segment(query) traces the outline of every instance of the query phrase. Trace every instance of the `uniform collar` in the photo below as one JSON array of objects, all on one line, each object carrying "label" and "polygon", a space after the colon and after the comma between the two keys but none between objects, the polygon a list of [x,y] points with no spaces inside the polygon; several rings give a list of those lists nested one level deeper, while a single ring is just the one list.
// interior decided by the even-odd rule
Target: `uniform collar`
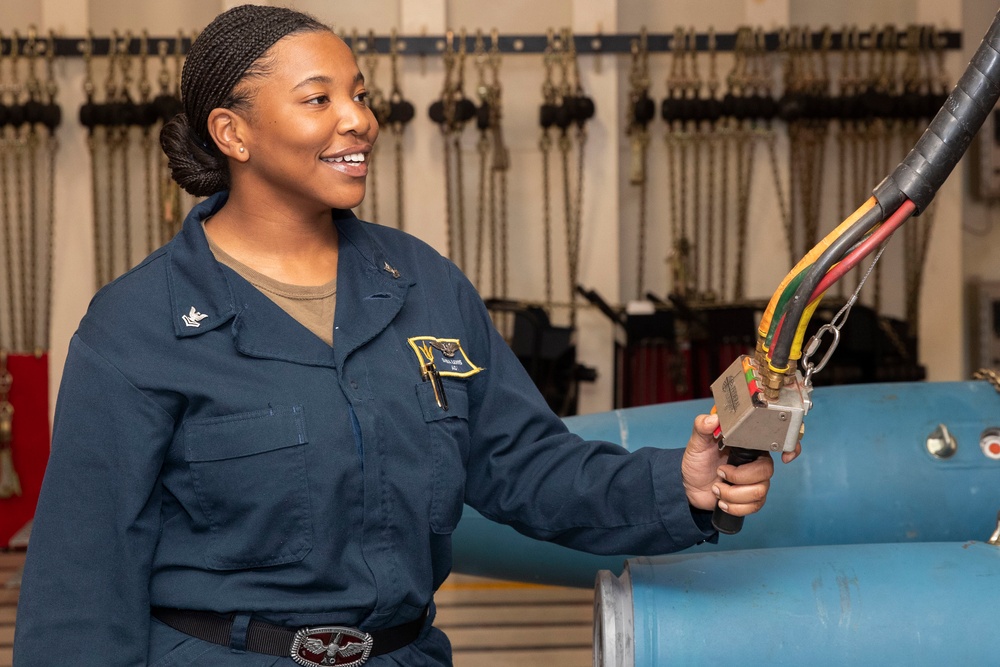
[{"label": "uniform collar", "polygon": [[337,303],[334,326],[334,350],[337,363],[341,368],[347,356],[382,332],[396,316],[404,304],[409,288],[416,283],[411,276],[403,274],[362,222],[349,210],[334,210],[334,218],[340,238],[338,265]]},{"label": "uniform collar", "polygon": [[194,207],[185,219],[181,231],[168,246],[168,283],[172,307],[175,334],[179,337],[195,336],[212,330],[229,320],[236,314],[235,300],[230,286],[222,270],[208,246],[202,225],[203,221],[219,210],[228,198],[228,192],[219,192]]},{"label": "uniform collar", "polygon": [[[228,192],[220,192],[194,207],[185,220],[181,231],[168,248],[168,273],[175,332],[178,337],[194,336],[217,328],[239,314],[239,326],[234,328],[237,346],[246,353],[265,358],[289,359],[289,355],[299,356],[272,328],[266,318],[238,300],[223,268],[216,260],[208,245],[202,223],[221,208],[228,198]],[[337,304],[335,316],[334,347],[336,363],[341,366],[348,355],[384,330],[403,306],[408,291],[415,281],[395,268],[395,264],[365,226],[350,210],[333,210],[333,218],[339,233]],[[305,363],[323,363],[318,359],[303,359],[295,359]]]}]

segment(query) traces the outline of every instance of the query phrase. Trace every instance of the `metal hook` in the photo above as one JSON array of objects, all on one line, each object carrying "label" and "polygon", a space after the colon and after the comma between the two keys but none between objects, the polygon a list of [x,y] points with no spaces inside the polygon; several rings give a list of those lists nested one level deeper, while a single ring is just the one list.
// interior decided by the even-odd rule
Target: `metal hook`
[{"label": "metal hook", "polygon": [[[822,371],[830,360],[840,341],[840,330],[832,324],[824,324],[808,342],[802,358],[802,366],[806,370],[803,382],[804,386],[810,386],[811,382],[811,376],[815,373]],[[822,342],[824,335],[829,332],[833,332],[833,339],[828,349],[818,364],[813,364],[811,358],[819,348]]]}]

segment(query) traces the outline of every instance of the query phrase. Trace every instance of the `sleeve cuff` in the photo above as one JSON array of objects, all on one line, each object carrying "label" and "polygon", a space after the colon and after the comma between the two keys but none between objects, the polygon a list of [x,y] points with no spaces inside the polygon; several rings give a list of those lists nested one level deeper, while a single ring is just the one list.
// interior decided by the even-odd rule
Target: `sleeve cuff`
[{"label": "sleeve cuff", "polygon": [[677,551],[707,541],[714,543],[718,542],[718,532],[712,527],[711,520],[712,512],[694,508],[688,502],[681,474],[681,463],[684,449],[665,449],[659,451],[651,462],[655,501],[663,526]]}]

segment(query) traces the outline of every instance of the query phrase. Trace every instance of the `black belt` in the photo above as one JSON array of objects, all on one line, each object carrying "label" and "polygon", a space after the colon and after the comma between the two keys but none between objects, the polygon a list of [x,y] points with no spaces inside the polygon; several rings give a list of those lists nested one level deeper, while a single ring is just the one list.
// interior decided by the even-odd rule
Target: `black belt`
[{"label": "black belt", "polygon": [[[279,657],[290,657],[304,667],[332,665],[343,667],[362,665],[369,657],[390,653],[409,644],[418,637],[428,613],[426,608],[418,619],[393,627],[369,632],[341,626],[322,626],[294,629],[267,623],[251,617],[246,628],[244,650]],[[154,607],[151,616],[183,633],[202,640],[229,647],[237,614],[220,615],[212,612]]]}]

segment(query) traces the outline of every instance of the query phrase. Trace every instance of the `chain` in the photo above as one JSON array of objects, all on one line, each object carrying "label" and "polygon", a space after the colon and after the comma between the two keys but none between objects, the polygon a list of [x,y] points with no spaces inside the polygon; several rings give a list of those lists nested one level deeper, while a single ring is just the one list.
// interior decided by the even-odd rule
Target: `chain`
[{"label": "chain", "polygon": [[[12,216],[11,207],[12,200],[10,174],[10,163],[17,149],[16,128],[11,127],[9,134],[5,123],[0,129],[0,186],[0,222],[4,238],[5,274],[9,317],[0,318],[0,325],[6,320],[10,335],[9,346],[13,349],[17,349],[18,328],[16,303],[19,292],[15,283],[15,260],[14,247],[15,243],[14,228],[15,224]],[[11,106],[18,104],[14,94],[13,86],[5,84],[3,79],[4,55],[2,48],[2,40],[0,40],[0,104],[5,104],[7,93],[11,93]],[[14,35],[9,41],[11,45],[10,59],[12,67],[12,77],[16,77],[17,73],[15,68],[18,39],[16,31]],[[4,346],[3,340],[0,340],[0,354]]]},{"label": "chain", "polygon": [[[165,243],[179,230],[182,222],[181,188],[171,177],[165,153],[159,152],[158,187],[159,196],[158,205],[160,224],[160,243]],[[160,41],[158,48],[160,63],[159,81],[161,88],[161,95],[172,95],[176,100],[180,99],[180,82],[182,71],[182,52],[183,32],[179,30],[175,41],[174,62],[173,90],[168,93],[171,80],[167,57],[168,44]]]},{"label": "chain", "polygon": [[[792,246],[793,228],[790,211],[784,193],[781,176],[779,170],[776,146],[777,136],[773,130],[767,130],[765,141],[778,203],[779,212],[785,231],[792,264],[794,265],[796,258],[794,250]],[[790,180],[794,183],[796,178],[794,165],[790,165]],[[794,188],[790,188],[790,197],[794,196]]]},{"label": "chain", "polygon": [[678,171],[679,148],[678,144],[677,133],[671,125],[665,135],[665,140],[667,164],[668,188],[670,199],[670,223],[671,241],[668,255],[671,272],[672,292],[680,283],[680,258],[677,251],[680,239],[680,214],[678,200],[679,196]]},{"label": "chain", "polygon": [[[576,289],[577,279],[580,274],[580,240],[582,235],[584,162],[587,139],[587,128],[584,120],[576,119],[576,130],[575,134],[577,155],[576,186],[573,198],[570,197],[570,178],[568,169],[569,147],[568,134],[564,131],[560,143],[562,148],[564,189],[566,197],[566,241],[567,267],[569,271],[569,324],[571,329],[576,327]],[[566,28],[563,35],[566,51],[564,58],[564,71],[568,70],[572,76],[572,84],[568,75],[564,78],[567,89],[572,91],[578,100],[582,98],[582,90],[580,82],[580,68],[572,33]]]},{"label": "chain", "polygon": [[734,281],[734,298],[738,301],[745,299],[745,288],[744,284],[745,268],[746,241],[749,218],[749,200],[751,188],[752,168],[756,141],[752,130],[742,127],[738,134],[737,147],[737,252]]},{"label": "chain", "polygon": [[553,300],[552,259],[552,231],[551,206],[550,157],[552,143],[548,128],[544,128],[539,145],[542,157],[543,218],[545,270],[545,302],[550,304]]},{"label": "chain", "polygon": [[[686,294],[688,253],[686,233],[686,143],[680,121],[672,121],[665,136],[671,206],[671,248],[669,254],[669,259],[671,270],[671,292],[682,296]],[[687,84],[685,49],[685,39],[683,29],[678,26],[673,35],[670,73],[667,79],[668,98],[676,100],[684,97]]]},{"label": "chain", "polygon": [[702,178],[701,155],[703,151],[703,139],[701,129],[696,127],[691,137],[691,146],[693,157],[693,171],[694,183],[691,190],[692,196],[692,213],[691,217],[692,235],[691,268],[691,292],[693,297],[698,298],[702,292],[701,269],[700,257],[703,251],[702,234],[703,229],[701,213],[701,196],[702,190],[700,186]]},{"label": "chain", "polygon": [[[463,30],[459,39],[459,47],[457,55],[453,46],[454,34],[448,30],[444,58],[446,71],[441,101],[443,118],[441,124],[445,155],[446,197],[446,222],[448,229],[448,239],[449,255],[459,266],[465,268],[465,241],[464,234],[465,220],[461,133],[464,123],[459,117],[459,104],[464,101],[463,92],[464,63],[466,55],[465,34]],[[452,185],[452,173],[456,184]],[[452,209],[453,200],[455,205],[453,216]],[[454,152],[454,158],[449,154]]]},{"label": "chain", "polygon": [[[464,125],[456,117],[452,135],[455,156],[456,198],[456,223],[458,254],[458,264],[464,268],[466,264],[466,234],[465,201],[463,155],[461,148],[461,133]],[[460,34],[457,61],[457,77],[454,90],[457,98],[464,99],[464,71],[466,60],[466,34],[463,28]]]},{"label": "chain", "polygon": [[[789,170],[789,206],[786,217],[783,215],[790,266],[794,264],[799,254],[796,241],[799,213],[804,207],[803,202],[806,192],[803,182],[808,180],[804,171],[810,167],[805,153],[802,149],[804,133],[801,123],[797,120],[790,120],[787,124]],[[790,30],[781,30],[782,49],[787,52],[784,71],[786,95],[799,98],[803,95],[802,54],[800,40],[800,32],[797,27]]]},{"label": "chain", "polygon": [[463,157],[460,132],[453,132],[452,139],[455,163],[456,187],[456,230],[457,234],[456,243],[458,250],[457,262],[463,267],[467,264],[465,255],[466,247],[464,176]]},{"label": "chain", "polygon": [[[585,125],[581,123],[576,129],[577,150],[576,196],[574,206],[574,215],[572,244],[570,248],[572,261],[570,273],[569,296],[571,303],[576,304],[574,297],[578,281],[582,234],[583,196],[585,165],[585,151],[588,135]],[[576,310],[575,305],[571,310],[571,327],[575,327],[576,317]]]},{"label": "chain", "polygon": [[558,146],[560,153],[560,161],[562,180],[563,199],[564,209],[563,213],[566,241],[567,262],[568,274],[571,282],[576,269],[573,264],[574,258],[572,251],[574,234],[573,225],[575,218],[573,214],[571,190],[569,161],[571,148],[571,139],[567,132],[563,131],[558,140]]},{"label": "chain", "polygon": [[707,204],[706,221],[707,234],[705,260],[705,288],[702,294],[704,300],[712,302],[719,300],[719,294],[715,290],[713,276],[713,258],[717,252],[717,247],[715,239],[715,233],[718,222],[716,218],[715,199],[717,195],[717,173],[716,166],[718,142],[718,137],[714,130],[708,138],[707,147],[708,169],[706,181],[707,190],[706,197]]},{"label": "chain", "polygon": [[[483,250],[486,233],[487,183],[488,179],[491,187],[489,205],[492,212],[492,179],[490,178],[488,165],[490,149],[488,134],[489,126],[479,123],[480,134],[477,146],[479,157],[479,171],[475,249],[475,283],[482,293]],[[474,51],[478,79],[477,91],[482,107],[489,110],[490,100],[485,78],[485,46],[482,31],[477,29]],[[496,293],[496,267],[494,255],[491,265],[492,276],[491,289]],[[491,242],[491,250],[495,245]]]},{"label": "chain", "polygon": [[499,46],[499,32],[494,28],[491,32],[491,47],[488,58],[491,75],[490,89],[494,102],[490,107],[490,119],[493,135],[493,179],[491,183],[499,193],[499,209],[491,205],[491,215],[499,215],[499,221],[494,218],[492,228],[499,226],[500,297],[506,297],[508,293],[509,265],[508,210],[508,186],[507,175],[510,165],[510,155],[502,135],[502,87],[500,81],[501,54]]},{"label": "chain", "polygon": [[[28,302],[29,265],[27,255],[28,237],[23,161],[26,143],[22,132],[14,128],[14,140],[13,163],[15,183],[15,213],[18,231],[17,238],[18,262],[21,272],[21,336],[20,341],[22,349],[30,345],[29,324],[30,306]],[[19,83],[19,54],[18,50],[19,36],[18,32],[14,30],[11,57],[12,78],[11,89],[13,103],[18,104],[24,87]]]},{"label": "chain", "polygon": [[[107,161],[105,165],[106,173],[106,197],[107,205],[105,225],[106,237],[106,262],[101,283],[106,284],[113,279],[117,261],[115,243],[115,233],[118,227],[116,212],[115,190],[113,186],[115,182],[115,162],[123,139],[117,127],[107,127],[105,131],[105,140]],[[113,30],[109,50],[108,72],[105,82],[105,99],[108,104],[116,103],[120,99],[116,77],[120,55],[119,38],[118,30]]]},{"label": "chain", "polygon": [[[854,200],[853,194],[848,187],[849,177],[847,171],[848,148],[856,143],[854,136],[857,123],[843,116],[838,120],[837,144],[838,184],[837,207],[840,218],[846,217],[852,209],[851,204]],[[856,28],[849,28],[845,26],[842,32],[844,42],[841,54],[841,69],[838,81],[839,97],[843,100],[853,99],[857,94],[857,80],[852,71],[852,61],[857,52],[855,47],[857,32]],[[839,280],[836,286],[838,297],[843,298],[846,292],[846,280]]]},{"label": "chain", "polygon": [[[403,136],[406,124],[405,122],[390,122],[389,126],[394,138],[394,158],[396,189],[396,200],[397,228],[401,230],[405,229],[404,180],[404,165]],[[394,105],[397,109],[401,106],[403,99],[399,84],[399,50],[397,33],[395,28],[392,29],[390,41],[390,64],[391,78],[390,113]]]},{"label": "chain", "polygon": [[402,128],[398,130],[393,130],[394,144],[394,155],[396,190],[397,228],[401,230],[405,229],[404,181],[404,170],[403,161],[404,157],[403,134]]},{"label": "chain", "polygon": [[[27,171],[28,187],[27,210],[28,214],[26,234],[22,241],[25,245],[25,253],[26,263],[22,264],[22,284],[24,296],[25,348],[36,348],[38,343],[37,327],[39,299],[37,297],[37,270],[36,259],[38,255],[37,243],[38,233],[38,154],[39,140],[36,123],[30,122],[27,126],[27,135],[26,139],[28,167]],[[28,60],[28,74],[25,85],[30,103],[41,104],[41,84],[37,74],[37,37],[34,27],[29,29],[25,50]]]},{"label": "chain", "polygon": [[[10,205],[10,189],[8,156],[12,153],[13,141],[8,138],[6,127],[0,127],[0,224],[2,228],[4,247],[6,288],[8,292],[7,306],[9,310],[8,317],[0,319],[0,325],[5,318],[10,331],[9,343],[12,348],[16,348],[16,321],[13,244]],[[4,103],[8,88],[3,82],[3,52],[0,46],[0,104]],[[4,347],[3,342],[0,338],[0,348]],[[11,44],[16,44],[16,40],[11,40]]]},{"label": "chain", "polygon": [[646,29],[643,28],[639,38],[631,41],[630,93],[627,114],[627,133],[631,141],[631,164],[630,183],[639,188],[638,242],[636,268],[636,298],[641,298],[645,291],[644,283],[647,237],[647,170],[649,135],[647,124],[637,117],[639,104],[648,99],[649,82],[648,61],[648,40]]},{"label": "chain", "polygon": [[[847,142],[848,122],[842,118],[839,122],[836,141],[837,145],[837,151],[838,173],[837,186],[838,190],[837,199],[838,210],[841,214],[841,217],[846,217],[849,207],[849,203],[847,199],[847,169],[846,165],[847,155]],[[837,294],[842,298],[845,292],[844,281],[842,280],[837,282]]]},{"label": "chain", "polygon": [[[499,46],[499,33],[494,28],[491,32],[491,47],[486,59],[490,75],[490,81],[488,87],[490,132],[492,140],[492,157],[490,187],[491,242],[493,253],[493,266],[498,266],[499,280],[499,296],[506,297],[508,290],[509,267],[508,244],[507,174],[510,164],[509,151],[504,141],[501,122],[503,114],[502,91],[500,80],[501,56]],[[494,290],[497,285],[495,277]],[[495,236],[499,232],[499,239]]]},{"label": "chain", "polygon": [[[853,122],[854,130],[851,135],[852,142],[851,147],[851,163],[860,167],[854,170],[853,200],[857,201],[862,198],[869,180],[870,165],[872,161],[870,151],[864,149],[868,139],[868,127],[862,121],[857,120]],[[853,284],[855,288],[861,280],[861,267],[857,266],[853,271]],[[860,62],[860,53],[857,60]]]},{"label": "chain", "polygon": [[679,170],[680,180],[679,201],[680,223],[680,238],[675,244],[675,252],[677,253],[679,266],[678,280],[674,287],[677,294],[682,297],[688,297],[692,283],[691,276],[691,255],[692,251],[689,233],[688,200],[689,187],[688,182],[689,177],[688,160],[691,136],[683,129],[679,135]]},{"label": "chain", "polygon": [[[714,235],[717,224],[715,206],[717,177],[716,162],[716,156],[719,140],[717,129],[714,122],[710,124],[707,145],[708,171],[706,181],[707,192],[706,196],[707,204],[706,220],[707,238],[705,253],[706,262],[705,275],[705,289],[702,295],[706,301],[715,301],[719,298],[719,294],[715,292],[713,278],[713,258],[717,253]],[[717,46],[714,28],[709,27],[708,36],[709,76],[707,85],[710,100],[716,101],[719,84],[717,72],[716,51]]]},{"label": "chain", "polygon": [[[381,88],[377,84],[377,73],[379,61],[374,31],[370,29],[367,40],[364,44],[366,77],[365,83],[369,93],[369,105],[378,121],[383,123],[389,114],[389,100],[385,97]],[[376,142],[369,157],[371,164],[367,181],[370,192],[365,198],[365,202],[369,202],[371,207],[370,222],[379,223],[379,209],[378,182],[379,162],[378,157],[380,144]]]},{"label": "chain", "polygon": [[719,263],[719,297],[724,300],[727,292],[727,276],[729,263],[726,254],[729,225],[729,184],[730,178],[729,174],[732,131],[728,121],[724,121],[723,129],[720,134],[721,146],[721,156],[720,179],[721,184],[719,220],[720,237],[719,241],[721,261]]},{"label": "chain", "polygon": [[[122,187],[122,199],[121,218],[123,234],[123,270],[131,269],[131,236],[132,218],[130,214],[131,195],[130,143],[130,125],[126,122],[122,122],[119,132],[120,140]],[[129,47],[132,40],[131,32],[127,32],[120,46],[120,62],[122,81],[119,99],[122,104],[131,104],[129,89],[131,82],[131,70],[132,58],[129,51]]]},{"label": "chain", "polygon": [[[739,153],[740,122],[731,116],[722,119],[722,158],[721,181],[724,185],[719,214],[720,221],[719,226],[724,238],[728,238],[731,226],[729,207],[730,200],[729,191],[729,168],[731,160],[731,153],[736,149],[737,190],[739,186],[739,170],[740,166]],[[750,35],[750,28],[740,28],[736,34],[736,43],[733,55],[733,65],[726,77],[726,82],[729,93],[735,97],[745,95],[748,88],[747,74],[748,42]],[[723,247],[721,255],[723,259],[719,268],[719,293],[724,299],[728,291],[729,281],[730,252],[727,247]],[[740,192],[736,194],[736,223],[738,228]]]},{"label": "chain", "polygon": [[825,168],[827,133],[827,121],[818,121],[817,125],[810,128],[807,146],[809,150],[808,189],[808,199],[809,205],[806,211],[804,235],[805,244],[802,254],[815,245],[818,239],[818,234]]},{"label": "chain", "polygon": [[[562,181],[563,203],[564,208],[563,215],[566,243],[567,267],[571,283],[574,272],[572,246],[573,233],[572,226],[574,219],[572,209],[572,199],[570,189],[569,157],[572,146],[567,126],[563,126],[557,142],[560,155],[560,161]],[[561,48],[557,62],[560,73],[560,77],[556,95],[559,103],[565,106],[567,100],[571,94],[568,69],[568,54]],[[575,310],[571,308],[570,318],[571,326],[575,316]],[[568,47],[565,41],[566,35],[564,32],[559,43]],[[570,289],[572,295],[572,285]]]},{"label": "chain", "polygon": [[[103,267],[104,263],[102,223],[100,211],[98,180],[98,169],[96,127],[91,127],[88,132],[87,145],[92,169],[91,180],[92,213],[94,222],[93,233],[95,260],[95,287],[100,287],[103,283]],[[83,87],[87,105],[94,104],[95,85],[93,75],[92,59],[93,45],[93,31],[87,30],[87,37],[82,44],[82,54],[84,63],[85,75]]]},{"label": "chain", "polygon": [[[55,178],[56,162],[59,144],[54,127],[49,130],[48,143],[48,187],[47,192],[45,269],[46,283],[39,346],[43,349],[49,348],[50,323],[53,293],[55,209]],[[45,88],[49,105],[55,109],[58,90],[54,70],[55,48],[55,32],[50,30],[46,53],[46,83]]]},{"label": "chain", "polygon": [[[542,157],[543,222],[543,233],[545,289],[545,302],[550,305],[554,300],[553,289],[552,227],[551,176],[551,159],[552,139],[549,124],[543,116],[542,132],[539,142],[539,147]],[[547,108],[554,111],[557,101],[557,90],[554,80],[554,68],[560,57],[556,48],[557,43],[553,32],[550,28],[547,32],[547,43],[543,57],[545,76],[542,88],[543,102],[543,110]]]},{"label": "chain", "polygon": [[545,302],[550,304],[553,300],[552,259],[552,236],[550,170],[551,139],[547,127],[543,132],[540,143],[543,165],[542,173],[543,183],[543,219],[544,241],[545,271]]},{"label": "chain", "polygon": [[[156,248],[154,190],[154,179],[155,157],[151,130],[151,126],[144,124],[141,141],[143,160],[144,209],[146,233],[146,253],[152,252]],[[149,52],[148,33],[144,28],[140,39],[139,58],[139,68],[140,72],[138,85],[140,104],[144,107],[149,104],[152,88],[149,78],[148,65]]]},{"label": "chain", "polygon": [[[495,296],[498,291],[498,279],[497,234],[495,209],[496,201],[496,189],[490,161],[495,99],[491,86],[486,83],[486,71],[488,62],[482,30],[477,30],[474,50],[477,79],[476,91],[481,103],[477,115],[477,124],[480,131],[477,147],[479,155],[479,174],[477,204],[477,219],[475,245],[476,283],[483,292],[482,278],[484,262],[484,249],[488,232],[489,235],[490,259],[490,289]],[[489,211],[489,225],[487,225],[487,211]]]},{"label": "chain", "polygon": [[[499,277],[500,268],[499,263],[498,233],[497,204],[497,181],[491,168],[484,162],[482,166],[484,170],[484,175],[488,181],[488,200],[487,204],[490,218],[489,227],[491,286],[491,290],[494,295],[498,295]],[[486,155],[489,156],[489,142],[487,138]],[[486,138],[486,133],[482,136]]]},{"label": "chain", "polygon": [[[813,154],[814,170],[810,173],[814,177],[810,184],[812,201],[812,207],[809,211],[806,221],[805,247],[802,254],[818,242],[818,236],[823,188],[825,177],[826,153],[829,133],[830,121],[821,118],[815,121],[813,139],[817,152]],[[829,54],[832,47],[832,31],[826,26],[822,33],[821,47],[818,54],[820,73],[811,77],[811,94],[818,99],[829,99],[830,94]]]},{"label": "chain", "polygon": [[500,244],[500,261],[501,265],[500,280],[500,296],[505,298],[509,292],[509,233],[508,186],[507,169],[498,171],[499,187]]},{"label": "chain", "polygon": [[[489,143],[484,130],[477,144],[477,148],[479,155],[479,176],[478,187],[475,250],[475,276],[474,281],[480,291],[484,291],[482,285],[483,253],[484,239],[486,231],[486,219],[488,167]],[[494,273],[491,285],[495,286],[495,266],[490,265]]]},{"label": "chain", "polygon": [[443,130],[444,166],[445,175],[446,225],[448,256],[457,262],[457,251],[455,225],[452,206],[453,197],[452,170],[451,144],[448,137],[447,130]]},{"label": "chain", "polygon": [[[698,299],[702,293],[701,256],[705,252],[701,238],[703,230],[701,206],[702,183],[703,177],[701,159],[704,148],[704,129],[701,121],[695,119],[691,124],[690,141],[693,158],[693,169],[694,183],[691,189],[692,206],[691,215],[691,230],[692,246],[690,256],[690,279],[691,295]],[[685,96],[693,102],[701,97],[702,84],[697,65],[696,33],[691,27],[687,33],[686,46],[689,68]]]}]

